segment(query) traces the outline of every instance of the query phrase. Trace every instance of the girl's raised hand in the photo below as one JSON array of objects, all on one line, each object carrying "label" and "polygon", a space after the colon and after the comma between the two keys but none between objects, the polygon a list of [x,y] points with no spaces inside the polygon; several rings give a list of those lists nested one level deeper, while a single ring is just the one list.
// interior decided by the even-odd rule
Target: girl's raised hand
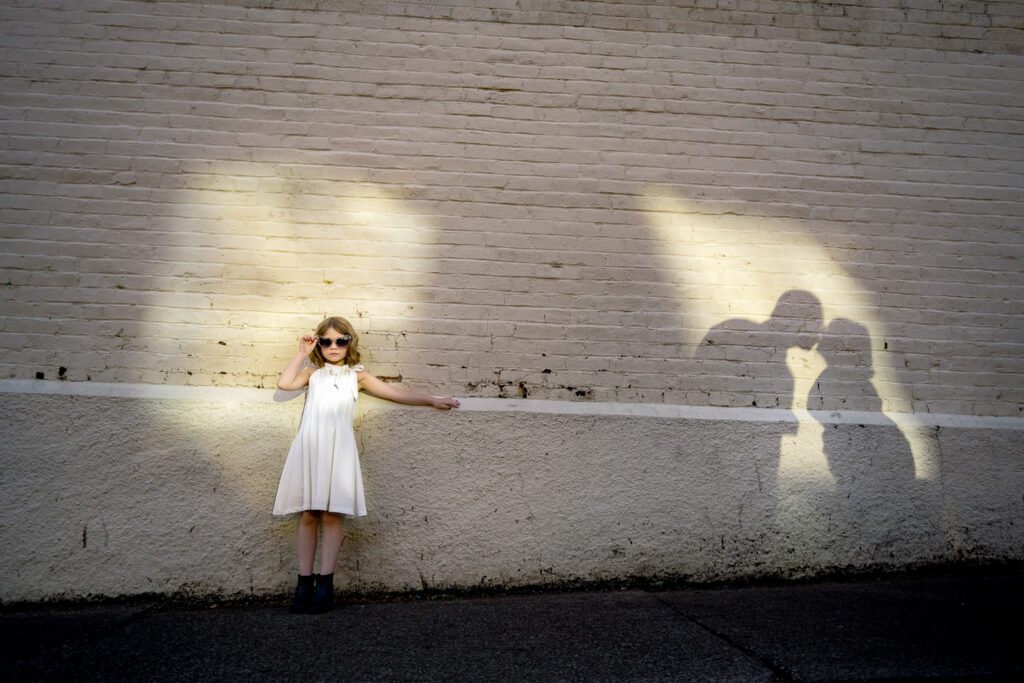
[{"label": "girl's raised hand", "polygon": [[303,355],[309,355],[317,345],[317,337],[314,335],[303,335],[299,341],[299,352]]}]

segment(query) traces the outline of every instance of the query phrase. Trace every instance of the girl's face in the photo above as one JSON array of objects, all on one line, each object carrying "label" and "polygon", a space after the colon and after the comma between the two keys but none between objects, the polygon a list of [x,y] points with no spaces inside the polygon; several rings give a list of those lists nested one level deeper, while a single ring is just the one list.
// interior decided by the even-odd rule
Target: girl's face
[{"label": "girl's face", "polygon": [[[326,363],[334,365],[342,362],[345,358],[347,354],[350,337],[332,328],[329,328],[319,337],[320,351]],[[328,340],[331,342],[329,346],[323,346]]]}]

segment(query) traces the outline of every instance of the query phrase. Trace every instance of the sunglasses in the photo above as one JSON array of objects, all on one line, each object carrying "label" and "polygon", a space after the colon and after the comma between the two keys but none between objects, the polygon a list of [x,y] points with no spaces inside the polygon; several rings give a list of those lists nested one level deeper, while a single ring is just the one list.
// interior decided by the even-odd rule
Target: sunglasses
[{"label": "sunglasses", "polygon": [[329,348],[335,343],[340,348],[344,348],[348,346],[351,340],[351,335],[344,335],[335,340],[324,337],[319,337],[317,342],[321,349],[325,349]]}]

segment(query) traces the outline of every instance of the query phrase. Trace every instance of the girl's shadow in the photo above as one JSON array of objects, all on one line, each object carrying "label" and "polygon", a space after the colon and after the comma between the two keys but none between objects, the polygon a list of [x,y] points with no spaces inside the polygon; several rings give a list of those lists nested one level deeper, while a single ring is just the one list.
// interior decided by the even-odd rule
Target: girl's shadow
[{"label": "girl's shadow", "polygon": [[916,480],[914,459],[910,445],[899,428],[881,412],[882,402],[872,382],[873,374],[870,333],[864,325],[838,317],[832,321],[822,335],[817,349],[827,364],[815,382],[808,398],[808,409],[814,411],[870,411],[883,419],[885,423],[867,425],[822,423],[823,451],[836,485],[829,506],[831,538],[853,544],[854,554],[861,560],[884,560],[893,545],[909,541],[906,531],[916,508],[917,489],[927,483]]}]

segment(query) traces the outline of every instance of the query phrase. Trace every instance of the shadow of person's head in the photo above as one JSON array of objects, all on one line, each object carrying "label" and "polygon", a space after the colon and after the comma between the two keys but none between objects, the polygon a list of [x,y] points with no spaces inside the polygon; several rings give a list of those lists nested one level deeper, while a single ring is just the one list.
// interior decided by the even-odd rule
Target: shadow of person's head
[{"label": "shadow of person's head", "polygon": [[808,400],[808,408],[822,410],[852,410],[881,411],[882,403],[872,381],[874,374],[872,358],[872,342],[869,330],[863,324],[844,318],[833,319],[822,333],[816,350],[825,362],[825,367],[816,380]]},{"label": "shadow of person's head", "polygon": [[772,332],[778,335],[778,346],[787,348],[796,347],[809,351],[819,340],[823,325],[823,307],[819,299],[813,294],[804,290],[788,290],[780,296],[766,324]]},{"label": "shadow of person's head", "polygon": [[798,347],[805,350],[811,350],[818,341],[823,323],[823,306],[816,296],[805,290],[789,290],[779,297],[769,318],[760,321],[746,318],[735,318],[721,321],[709,330],[693,352],[693,375],[712,405],[745,406],[787,408],[792,407],[795,379],[787,361],[788,350]]},{"label": "shadow of person's head", "polygon": [[871,338],[869,330],[863,324],[844,318],[836,318],[830,322],[821,335],[817,350],[823,357],[830,367],[841,367],[856,371],[864,378],[869,378],[873,375]]}]

